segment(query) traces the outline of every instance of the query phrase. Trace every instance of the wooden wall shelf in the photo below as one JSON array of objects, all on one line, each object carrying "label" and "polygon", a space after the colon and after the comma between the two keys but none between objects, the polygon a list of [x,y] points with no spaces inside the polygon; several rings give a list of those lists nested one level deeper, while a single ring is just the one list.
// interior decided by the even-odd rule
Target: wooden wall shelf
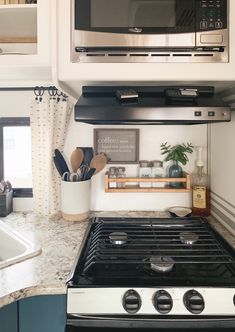
[{"label": "wooden wall shelf", "polygon": [[[160,193],[158,192],[167,193],[186,193],[190,192],[190,175],[186,173],[184,173],[184,177],[180,178],[113,178],[109,178],[108,175],[105,175],[105,192],[108,193],[133,193],[137,192],[144,193]],[[154,187],[150,187],[146,188],[140,187],[137,185],[128,185],[128,183],[138,183],[140,182],[147,182],[145,183],[160,182],[168,183],[175,182],[182,183],[184,187],[177,189],[178,188],[173,188],[168,185],[167,186],[158,188]],[[123,188],[109,188],[109,184],[110,182],[121,183],[125,183],[125,187]]]}]

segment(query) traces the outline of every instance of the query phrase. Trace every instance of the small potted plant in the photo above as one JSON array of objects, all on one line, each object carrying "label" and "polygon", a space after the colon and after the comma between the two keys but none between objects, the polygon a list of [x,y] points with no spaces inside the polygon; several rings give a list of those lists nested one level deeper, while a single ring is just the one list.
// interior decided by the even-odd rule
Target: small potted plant
[{"label": "small potted plant", "polygon": [[[169,177],[172,178],[179,178],[183,176],[183,172],[182,167],[178,164],[186,165],[189,160],[187,154],[192,154],[193,150],[194,147],[193,147],[192,143],[184,143],[173,146],[169,145],[167,142],[161,144],[161,154],[166,156],[164,160],[165,161],[173,161],[173,164],[170,166],[169,171]],[[181,183],[173,182],[171,184],[172,187],[181,187],[182,185]]]}]

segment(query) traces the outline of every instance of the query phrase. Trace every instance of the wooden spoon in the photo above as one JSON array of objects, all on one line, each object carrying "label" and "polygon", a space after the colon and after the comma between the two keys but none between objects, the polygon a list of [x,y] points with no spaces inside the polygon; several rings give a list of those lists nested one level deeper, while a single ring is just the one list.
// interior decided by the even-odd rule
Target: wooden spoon
[{"label": "wooden spoon", "polygon": [[77,171],[79,168],[83,160],[84,156],[82,149],[78,148],[77,148],[72,152],[71,156],[70,161],[71,159],[71,164],[73,172],[77,172]]},{"label": "wooden spoon", "polygon": [[90,168],[94,168],[97,170],[95,170],[94,174],[96,174],[104,169],[107,163],[107,158],[105,154],[97,154],[99,155],[95,155],[92,159],[90,163]]}]

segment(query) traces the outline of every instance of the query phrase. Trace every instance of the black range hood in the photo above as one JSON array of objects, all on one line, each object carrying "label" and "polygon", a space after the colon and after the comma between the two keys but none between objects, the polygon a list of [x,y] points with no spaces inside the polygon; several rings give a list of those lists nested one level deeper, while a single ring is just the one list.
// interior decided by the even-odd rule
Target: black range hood
[{"label": "black range hood", "polygon": [[129,125],[133,124],[137,125],[172,124],[197,124],[219,122],[229,122],[231,119],[231,112],[230,107],[214,94],[214,87],[208,86],[204,86],[200,87],[196,86],[144,86],[146,87],[136,86],[125,87],[121,86],[84,86],[82,90],[82,94],[75,106],[75,120],[81,122],[91,124],[125,124]]}]

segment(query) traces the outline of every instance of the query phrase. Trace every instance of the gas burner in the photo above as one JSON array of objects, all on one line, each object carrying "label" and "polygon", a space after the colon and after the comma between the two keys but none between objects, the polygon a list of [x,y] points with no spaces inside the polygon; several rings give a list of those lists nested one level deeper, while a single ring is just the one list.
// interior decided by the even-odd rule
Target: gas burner
[{"label": "gas burner", "polygon": [[181,232],[180,235],[180,239],[182,243],[190,246],[194,244],[198,241],[199,237],[196,233],[190,232]]},{"label": "gas burner", "polygon": [[149,260],[152,271],[153,270],[157,272],[161,272],[163,273],[170,272],[173,268],[175,261],[170,257],[155,256],[151,256]]},{"label": "gas burner", "polygon": [[123,245],[127,242],[128,238],[127,233],[123,232],[113,232],[109,234],[109,238],[111,243],[118,246]]}]

